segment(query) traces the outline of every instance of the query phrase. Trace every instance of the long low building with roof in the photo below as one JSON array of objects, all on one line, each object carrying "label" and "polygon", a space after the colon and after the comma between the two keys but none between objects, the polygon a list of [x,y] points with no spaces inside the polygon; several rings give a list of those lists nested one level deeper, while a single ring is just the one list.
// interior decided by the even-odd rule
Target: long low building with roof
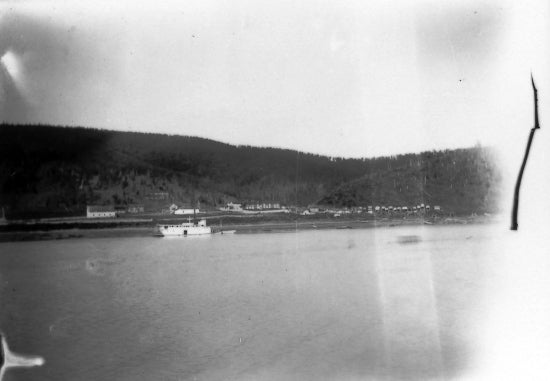
[{"label": "long low building with roof", "polygon": [[114,207],[115,206],[104,206],[98,205],[96,206],[92,205],[88,205],[87,208],[87,212],[86,217],[89,218],[115,218],[117,215],[116,211]]}]

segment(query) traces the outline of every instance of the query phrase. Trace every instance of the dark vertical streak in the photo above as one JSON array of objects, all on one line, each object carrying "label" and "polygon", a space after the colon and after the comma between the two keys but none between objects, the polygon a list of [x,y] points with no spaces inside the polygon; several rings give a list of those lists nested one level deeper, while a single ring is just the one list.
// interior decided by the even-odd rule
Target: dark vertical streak
[{"label": "dark vertical streak", "polygon": [[[3,342],[3,337],[0,333],[0,373],[1,375],[1,370],[4,366],[4,350],[2,340]],[[1,381],[1,378],[0,380]]]},{"label": "dark vertical streak", "polygon": [[540,129],[538,114],[538,103],[537,90],[532,76],[531,74],[532,85],[534,93],[534,104],[535,124],[533,128],[531,129],[524,157],[516,183],[514,194],[514,200],[512,214],[512,221],[511,230],[518,230],[518,225],[517,218],[519,202],[519,193],[522,179],[524,171],[536,129]]}]

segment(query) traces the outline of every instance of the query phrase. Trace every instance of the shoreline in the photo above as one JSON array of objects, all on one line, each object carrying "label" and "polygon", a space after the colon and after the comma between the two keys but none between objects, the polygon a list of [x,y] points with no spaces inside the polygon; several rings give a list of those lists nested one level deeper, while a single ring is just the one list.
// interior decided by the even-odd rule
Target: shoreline
[{"label": "shoreline", "polygon": [[[221,231],[235,230],[235,234],[248,234],[271,233],[308,230],[363,229],[426,225],[430,226],[455,225],[490,224],[501,220],[496,216],[470,216],[466,217],[397,218],[363,219],[354,218],[346,219],[303,219],[291,221],[279,221],[275,220],[259,221],[250,220],[245,223],[235,222],[218,225],[211,225],[215,234]],[[49,229],[41,229],[36,227],[45,225],[27,225],[25,229],[4,230],[0,232],[0,242],[38,241],[67,239],[90,238],[161,237],[155,235],[156,223],[152,224],[152,220],[127,222],[129,221],[104,221],[73,226],[69,224],[65,227],[60,224],[55,224]]]}]

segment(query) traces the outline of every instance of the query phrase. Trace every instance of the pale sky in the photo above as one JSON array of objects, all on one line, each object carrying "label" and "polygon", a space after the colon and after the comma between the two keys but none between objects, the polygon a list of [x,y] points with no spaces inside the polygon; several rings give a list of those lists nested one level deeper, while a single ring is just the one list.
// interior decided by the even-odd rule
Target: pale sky
[{"label": "pale sky", "polygon": [[[513,5],[511,1],[391,1],[222,1],[208,0],[176,2],[142,1],[43,1],[8,1],[0,4],[0,50],[1,62],[0,117],[2,121],[74,125],[134,131],[149,131],[206,137],[230,143],[281,147],[337,156],[364,157],[484,144],[495,145],[524,136],[532,123],[532,104],[529,76],[532,69],[542,94],[549,89],[549,6],[542,0]],[[540,120],[545,120],[549,110],[543,109]]]}]

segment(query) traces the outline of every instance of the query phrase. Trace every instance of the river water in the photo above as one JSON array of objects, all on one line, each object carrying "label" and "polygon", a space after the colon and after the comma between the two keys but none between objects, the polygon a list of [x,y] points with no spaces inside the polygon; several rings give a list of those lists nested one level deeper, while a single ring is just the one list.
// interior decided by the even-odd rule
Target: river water
[{"label": "river water", "polygon": [[0,327],[13,351],[42,356],[46,362],[41,368],[9,369],[5,380],[295,380],[448,379],[458,377],[472,367],[477,352],[474,344],[476,324],[483,314],[486,290],[498,253],[491,249],[495,239],[494,228],[486,225],[464,226],[422,226],[343,230],[326,230],[178,238],[104,238],[0,243]]}]

